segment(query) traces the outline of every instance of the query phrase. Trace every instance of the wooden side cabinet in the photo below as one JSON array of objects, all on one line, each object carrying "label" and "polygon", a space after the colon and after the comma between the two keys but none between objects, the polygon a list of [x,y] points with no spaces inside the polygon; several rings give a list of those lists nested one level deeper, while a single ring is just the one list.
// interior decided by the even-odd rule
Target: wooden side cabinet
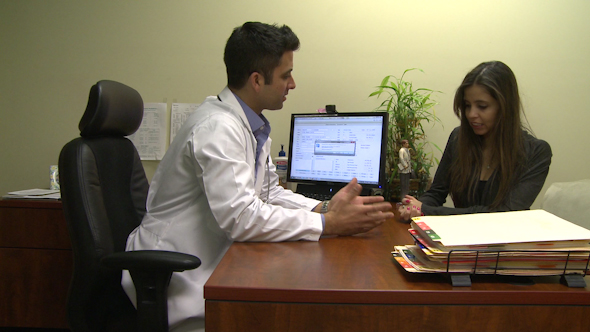
[{"label": "wooden side cabinet", "polygon": [[21,200],[0,200],[0,327],[55,328],[67,328],[66,315],[66,301],[73,263],[71,247],[61,201]]}]

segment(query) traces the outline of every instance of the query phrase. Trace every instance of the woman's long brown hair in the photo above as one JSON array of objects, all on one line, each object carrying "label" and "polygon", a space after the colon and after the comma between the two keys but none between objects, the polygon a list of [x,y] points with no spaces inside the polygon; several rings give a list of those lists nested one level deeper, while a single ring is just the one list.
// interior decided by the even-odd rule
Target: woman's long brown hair
[{"label": "woman's long brown hair", "polygon": [[506,198],[524,161],[523,128],[520,115],[522,108],[515,76],[510,68],[501,61],[483,62],[467,74],[462,83],[456,92],[454,100],[454,111],[461,121],[460,132],[458,136],[458,145],[457,156],[451,168],[450,175],[450,192],[454,201],[465,202],[475,199],[475,192],[482,169],[482,152],[483,138],[475,133],[469,124],[465,114],[465,104],[464,97],[465,89],[474,85],[478,85],[484,88],[492,97],[498,101],[499,107],[495,125],[491,133],[492,154],[491,159],[495,166],[499,180],[499,190],[490,207],[491,209],[498,208]]}]

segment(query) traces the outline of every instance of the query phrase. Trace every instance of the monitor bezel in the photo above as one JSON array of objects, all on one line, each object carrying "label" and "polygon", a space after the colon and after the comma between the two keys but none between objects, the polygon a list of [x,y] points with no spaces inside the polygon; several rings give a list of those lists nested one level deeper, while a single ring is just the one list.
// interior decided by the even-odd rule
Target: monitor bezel
[{"label": "monitor bezel", "polygon": [[289,158],[287,172],[287,181],[296,183],[309,184],[331,185],[342,186],[346,185],[349,182],[329,181],[318,180],[294,179],[291,178],[291,156],[293,156],[293,136],[294,132],[295,118],[306,117],[347,117],[378,116],[383,119],[381,136],[382,140],[381,149],[381,153],[379,169],[379,179],[377,184],[359,182],[363,187],[364,189],[383,188],[386,182],[386,168],[388,132],[389,121],[388,120],[388,112],[378,112],[372,111],[374,112],[328,113],[295,113],[291,114],[291,119],[289,145],[289,149],[288,153]]}]

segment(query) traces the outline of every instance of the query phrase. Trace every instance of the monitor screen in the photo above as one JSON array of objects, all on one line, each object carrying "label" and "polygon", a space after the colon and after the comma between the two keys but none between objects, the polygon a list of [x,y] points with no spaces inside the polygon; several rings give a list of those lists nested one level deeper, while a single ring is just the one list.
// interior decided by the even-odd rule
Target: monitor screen
[{"label": "monitor screen", "polygon": [[363,113],[342,113],[328,114],[324,113],[302,114],[292,114],[289,150],[289,158],[287,178],[291,182],[320,184],[347,183],[355,176],[363,187],[376,188],[381,188],[385,180],[385,161],[388,123],[386,112],[367,112]]}]

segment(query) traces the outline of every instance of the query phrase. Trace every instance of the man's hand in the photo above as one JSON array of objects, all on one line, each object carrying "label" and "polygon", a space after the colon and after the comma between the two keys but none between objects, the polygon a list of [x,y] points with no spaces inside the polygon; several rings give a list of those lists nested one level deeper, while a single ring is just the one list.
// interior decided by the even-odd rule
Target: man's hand
[{"label": "man's hand", "polygon": [[328,207],[328,211],[325,215],[325,226],[323,235],[351,235],[366,232],[381,224],[388,218],[393,218],[392,205],[384,200],[383,196],[359,196],[362,188],[355,177],[343,188],[334,195]]}]

